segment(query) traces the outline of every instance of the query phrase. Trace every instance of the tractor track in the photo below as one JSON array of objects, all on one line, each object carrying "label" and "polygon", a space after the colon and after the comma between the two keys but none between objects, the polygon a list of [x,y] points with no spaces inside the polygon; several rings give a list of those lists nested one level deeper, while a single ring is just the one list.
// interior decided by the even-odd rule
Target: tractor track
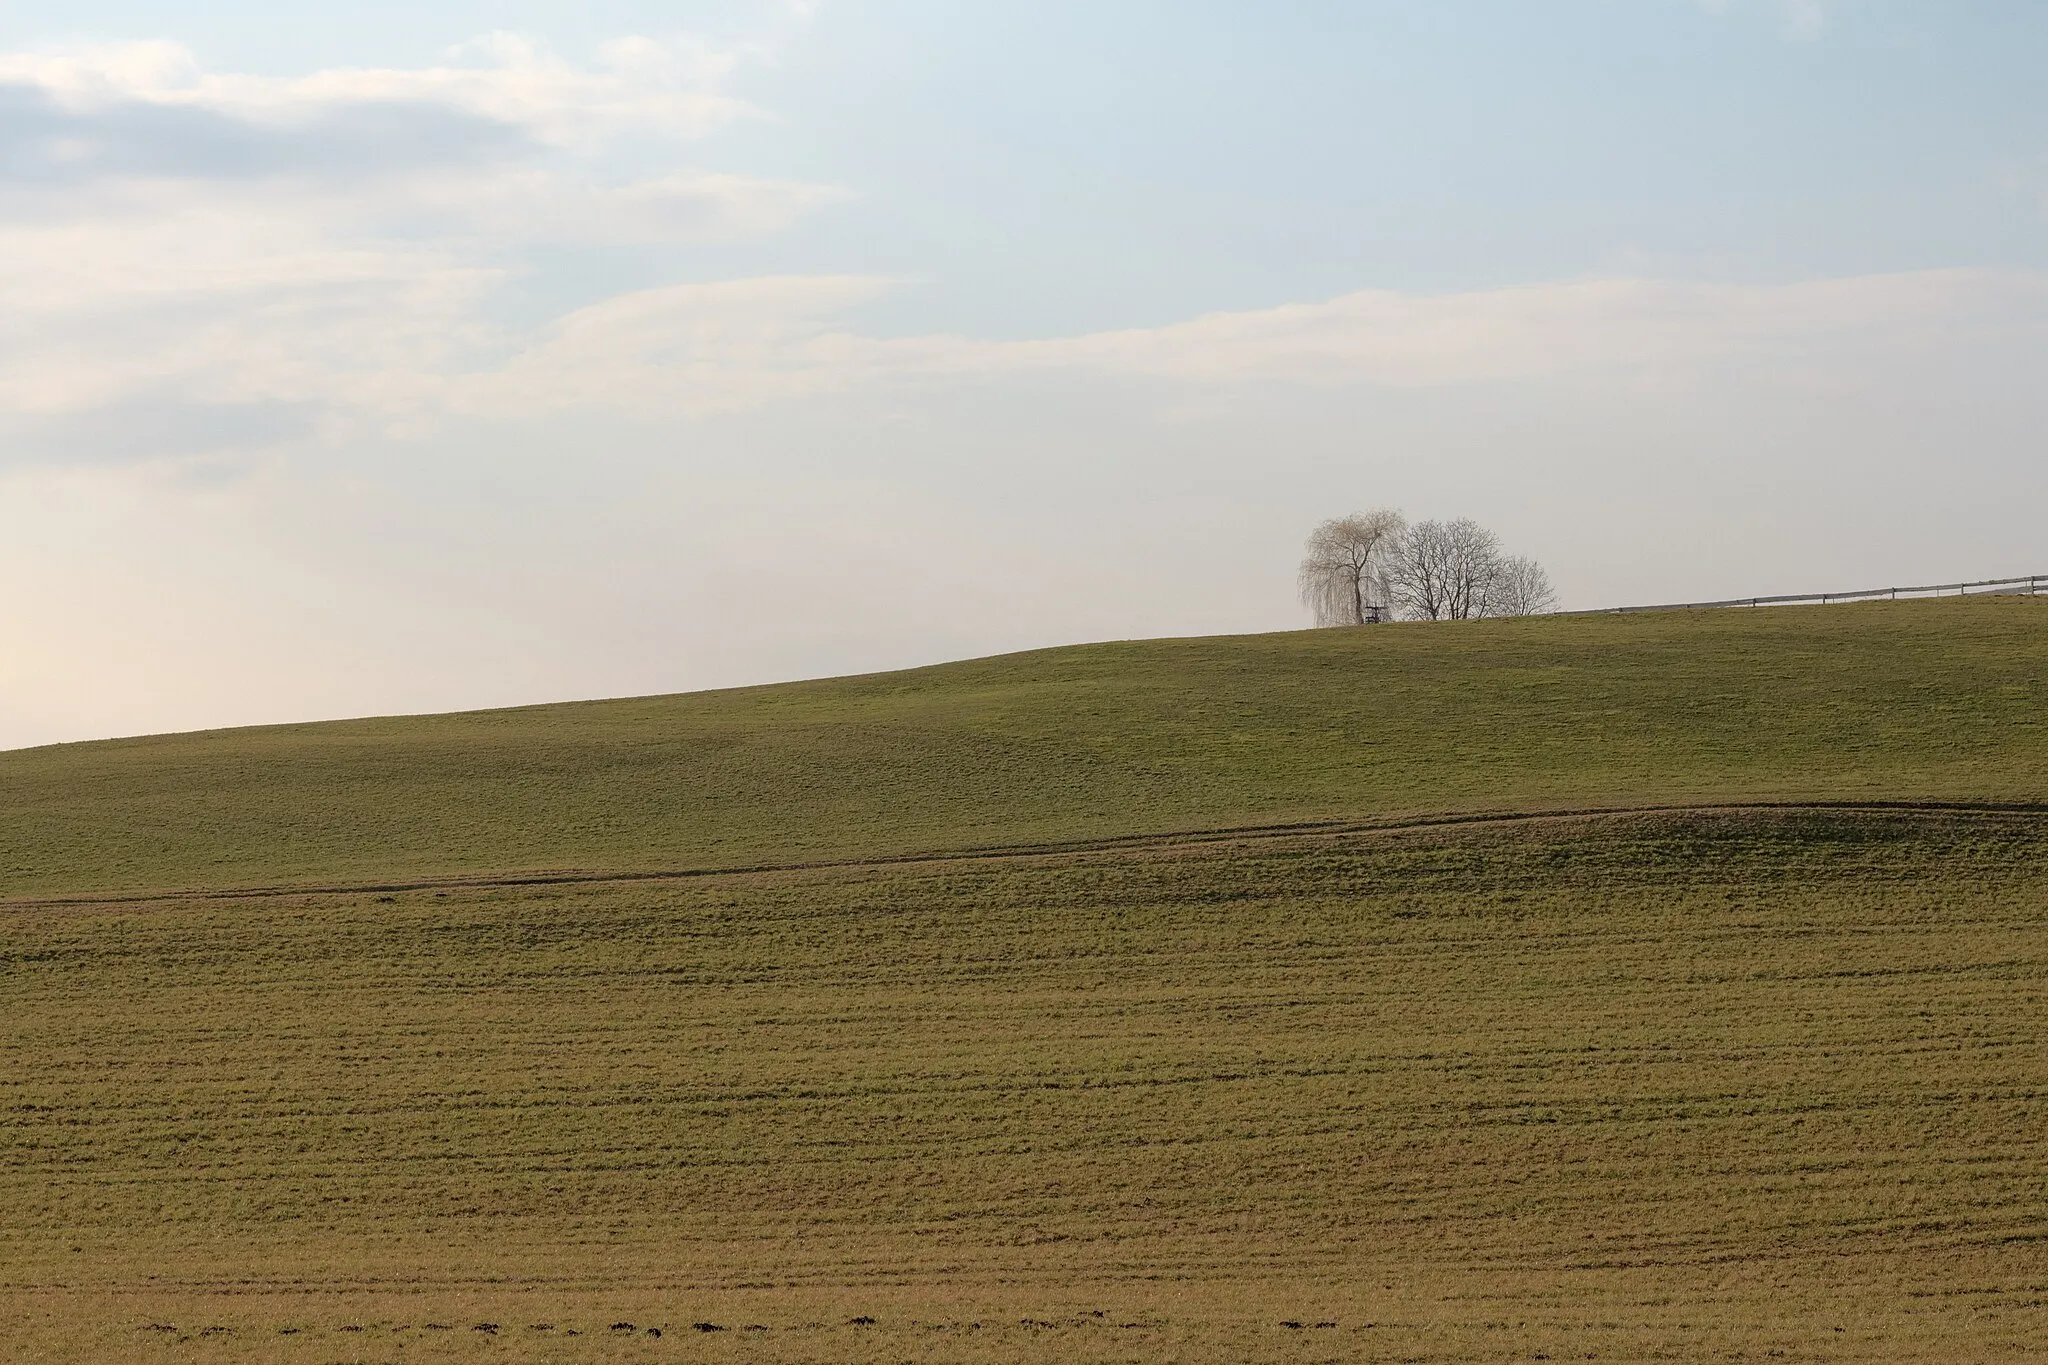
[{"label": "tractor track", "polygon": [[0,911],[166,902],[254,900],[293,896],[311,897],[567,885],[680,881],[727,877],[1034,858],[1272,840],[1303,836],[1385,833],[1444,828],[1638,816],[1762,812],[1995,815],[2048,817],[2048,802],[1871,800],[1789,801],[1731,801],[1443,814],[1389,819],[1338,819],[1224,826],[1083,839],[975,846],[855,858],[800,860],[667,869],[566,869],[377,880],[292,883],[220,888],[182,888],[32,897],[0,897]]}]

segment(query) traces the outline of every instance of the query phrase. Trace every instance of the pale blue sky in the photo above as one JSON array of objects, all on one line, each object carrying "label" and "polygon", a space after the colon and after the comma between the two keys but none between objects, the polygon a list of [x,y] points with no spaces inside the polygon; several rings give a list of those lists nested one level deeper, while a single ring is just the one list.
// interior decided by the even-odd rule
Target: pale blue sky
[{"label": "pale blue sky", "polygon": [[1372,503],[1482,519],[1550,566],[1568,605],[2039,571],[2048,316],[2048,9],[2037,5],[1780,0],[1378,4],[1030,3],[187,5],[17,0],[0,17],[0,381],[0,745],[170,727],[662,690],[867,668],[1072,639],[1296,626],[1291,562],[1314,519]]}]

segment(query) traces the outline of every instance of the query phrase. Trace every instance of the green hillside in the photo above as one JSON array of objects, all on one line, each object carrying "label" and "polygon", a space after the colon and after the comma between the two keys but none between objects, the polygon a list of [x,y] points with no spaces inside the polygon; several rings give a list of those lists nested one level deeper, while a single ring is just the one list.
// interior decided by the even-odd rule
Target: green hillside
[{"label": "green hillside", "polygon": [[1447,624],[1077,647],[859,678],[629,701],[161,737],[0,753],[0,1358],[70,1365],[755,1362],[1114,1362],[1636,1360],[2025,1361],[2048,1335],[2048,600],[1987,599]]},{"label": "green hillside", "polygon": [[0,754],[0,896],[153,888],[296,884],[549,868],[640,869],[736,866],[1323,819],[1781,799],[1919,799],[2029,802],[2048,797],[2048,600],[1986,599],[1494,621],[1070,647],[872,676],[643,699],[227,731],[52,747]]}]

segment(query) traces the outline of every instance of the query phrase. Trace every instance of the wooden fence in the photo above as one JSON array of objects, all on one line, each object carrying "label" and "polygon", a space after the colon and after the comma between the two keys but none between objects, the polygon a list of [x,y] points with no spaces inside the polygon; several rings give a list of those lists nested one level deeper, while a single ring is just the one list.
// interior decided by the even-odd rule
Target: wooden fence
[{"label": "wooden fence", "polygon": [[1909,587],[1895,587],[1843,592],[1766,596],[1709,601],[1600,608],[1558,613],[1562,615],[1611,614],[1648,611],[1802,604],[1822,604],[1862,600],[1891,599],[1953,595],[2033,595],[2048,592],[2048,574],[2025,577]]}]

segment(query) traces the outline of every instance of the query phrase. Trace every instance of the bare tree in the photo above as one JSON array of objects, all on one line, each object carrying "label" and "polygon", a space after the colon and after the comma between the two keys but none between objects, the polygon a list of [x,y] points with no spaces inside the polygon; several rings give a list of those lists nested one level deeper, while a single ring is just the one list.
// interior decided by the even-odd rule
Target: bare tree
[{"label": "bare tree", "polygon": [[1533,559],[1505,554],[1496,535],[1470,520],[1426,521],[1409,528],[1396,512],[1379,510],[1323,522],[1309,537],[1299,576],[1300,595],[1320,626],[1363,624],[1393,613],[1419,621],[1536,614],[1553,608],[1556,598],[1545,571]]},{"label": "bare tree", "polygon": [[1546,572],[1534,560],[1519,556],[1509,556],[1501,560],[1486,590],[1483,609],[1479,614],[1489,616],[1521,616],[1539,614],[1550,610],[1555,606],[1556,598]]},{"label": "bare tree", "polygon": [[1311,608],[1318,626],[1358,625],[1381,620],[1388,602],[1387,568],[1390,557],[1402,540],[1405,523],[1397,511],[1374,510],[1324,522],[1309,535],[1298,579],[1302,602]]},{"label": "bare tree", "polygon": [[1406,617],[1422,620],[1466,619],[1483,614],[1488,593],[1498,573],[1503,558],[1497,537],[1467,518],[1448,522],[1426,521],[1409,528],[1391,558],[1388,576],[1394,600]]}]

